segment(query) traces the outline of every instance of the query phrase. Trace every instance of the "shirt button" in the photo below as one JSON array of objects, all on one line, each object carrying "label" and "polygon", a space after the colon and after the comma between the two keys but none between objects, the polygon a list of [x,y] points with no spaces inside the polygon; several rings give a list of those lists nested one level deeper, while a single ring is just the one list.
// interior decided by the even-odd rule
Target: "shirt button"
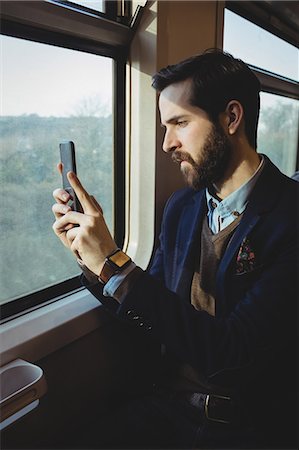
[{"label": "shirt button", "polygon": [[214,209],[217,207],[217,204],[213,201],[212,200],[211,204]]},{"label": "shirt button", "polygon": [[236,217],[237,217],[241,214],[239,212],[235,210],[235,211],[232,212],[232,214]]}]

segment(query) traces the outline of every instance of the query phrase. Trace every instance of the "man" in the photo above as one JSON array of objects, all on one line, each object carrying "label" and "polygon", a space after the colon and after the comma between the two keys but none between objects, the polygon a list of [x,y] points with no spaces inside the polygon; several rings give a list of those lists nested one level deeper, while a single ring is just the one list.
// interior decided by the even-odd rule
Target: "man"
[{"label": "man", "polygon": [[[165,129],[163,148],[179,164],[189,187],[173,194],[165,208],[159,246],[150,269],[145,273],[119,251],[106,226],[100,206],[84,189],[74,174],[69,174],[69,179],[83,206],[84,214],[72,212],[66,204],[69,198],[63,190],[53,192],[57,202],[53,208],[56,219],[54,231],[79,260],[85,274],[84,281],[94,295],[107,303],[112,296],[119,304],[117,314],[135,325],[162,345],[166,376],[158,381],[155,391],[149,397],[130,403],[128,415],[115,422],[125,446],[135,445],[159,448],[207,447],[214,448],[296,448],[296,284],[297,226],[296,221],[297,183],[280,173],[267,157],[256,152],[256,136],[259,112],[259,81],[244,63],[216,49],[161,70],[153,79],[153,87],[158,90],[161,122]],[[129,440],[135,425],[135,439]]]}]

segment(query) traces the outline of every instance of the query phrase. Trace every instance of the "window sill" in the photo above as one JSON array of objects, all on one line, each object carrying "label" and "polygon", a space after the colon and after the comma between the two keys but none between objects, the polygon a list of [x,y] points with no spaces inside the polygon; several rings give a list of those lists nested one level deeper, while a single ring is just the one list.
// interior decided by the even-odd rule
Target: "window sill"
[{"label": "window sill", "polygon": [[28,361],[34,362],[38,360],[81,337],[93,331],[98,328],[107,321],[107,317],[101,314],[101,303],[97,300],[85,289],[83,289],[54,302],[16,318],[2,325],[0,333],[1,347],[1,366],[6,364],[15,359],[21,358]]}]

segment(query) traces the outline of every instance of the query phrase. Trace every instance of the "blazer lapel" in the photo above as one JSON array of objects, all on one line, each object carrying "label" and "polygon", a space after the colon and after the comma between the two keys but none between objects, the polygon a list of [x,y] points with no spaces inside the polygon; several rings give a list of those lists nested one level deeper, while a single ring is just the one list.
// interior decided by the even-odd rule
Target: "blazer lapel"
[{"label": "blazer lapel", "polygon": [[232,260],[236,256],[244,238],[248,236],[260,219],[262,215],[272,209],[281,193],[283,183],[286,179],[264,154],[265,164],[263,171],[254,188],[250,196],[248,205],[241,221],[222,259],[217,272],[216,285],[216,293],[217,303],[216,305],[217,315],[225,313],[225,277],[230,264]]},{"label": "blazer lapel", "polygon": [[175,250],[173,273],[173,277],[172,284],[175,290],[181,297],[186,297],[186,292],[189,300],[190,289],[194,268],[194,253],[196,250],[196,246],[199,245],[199,227],[203,216],[206,212],[206,200],[204,190],[203,190],[194,194],[190,202],[185,207],[182,213],[181,220],[177,235]]}]

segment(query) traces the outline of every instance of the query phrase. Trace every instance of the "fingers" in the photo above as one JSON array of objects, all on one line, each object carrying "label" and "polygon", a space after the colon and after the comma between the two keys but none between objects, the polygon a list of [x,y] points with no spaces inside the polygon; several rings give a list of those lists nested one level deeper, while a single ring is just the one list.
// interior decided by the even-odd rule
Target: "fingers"
[{"label": "fingers", "polygon": [[53,226],[55,233],[59,235],[60,234],[72,228],[76,225],[82,225],[82,223],[87,220],[86,219],[83,214],[70,210],[70,211],[57,218],[57,219]]},{"label": "fingers", "polygon": [[67,204],[71,197],[69,193],[62,189],[57,189],[53,191],[53,196],[57,203],[52,206],[52,211],[56,219],[58,219],[63,215],[70,211],[71,207],[67,205]]},{"label": "fingers", "polygon": [[98,210],[95,205],[91,197],[88,193],[84,188],[76,175],[72,172],[68,172],[67,176],[69,181],[77,196],[82,206],[84,213],[92,215],[98,212]]},{"label": "fingers", "polygon": [[[87,191],[85,190],[77,176],[72,172],[68,172],[67,176],[83,208],[84,213],[93,215],[94,213],[99,212],[103,215],[103,211],[97,200],[93,196],[89,195]],[[71,198],[71,196],[66,190],[62,189],[57,189],[53,191],[53,196],[57,203],[66,205]],[[53,206],[52,208],[54,215],[59,214],[59,216],[66,213],[69,210],[60,209]],[[60,162],[57,166],[58,171],[61,172],[63,166]]]},{"label": "fingers", "polygon": [[[57,189],[53,191],[53,196],[57,203],[67,203],[71,198],[70,194],[65,190],[63,189]],[[63,168],[63,165],[60,161],[57,165],[57,169],[61,176]]]},{"label": "fingers", "polygon": [[[61,215],[60,213],[61,209],[60,209],[63,205],[57,204],[52,206],[53,211],[56,217],[56,221],[54,223],[52,227],[55,234],[56,234],[66,247],[70,248],[74,238],[74,234],[70,234],[68,239],[67,233],[75,228],[77,229],[74,231],[78,233],[79,227],[74,226],[80,222],[76,217],[76,215],[83,217],[82,214],[70,211],[68,213]],[[71,242],[70,243],[69,238],[72,238]]]},{"label": "fingers", "polygon": [[67,231],[66,232],[65,236],[69,247],[77,259],[79,258],[81,261],[81,256],[78,251],[76,241],[75,241],[77,237],[80,232],[80,228],[78,227],[73,227],[73,228]]},{"label": "fingers", "polygon": [[57,165],[57,169],[60,175],[62,175],[63,167],[63,163],[61,162],[60,161]]},{"label": "fingers", "polygon": [[66,236],[69,242],[72,243],[77,236],[78,232],[80,231],[79,228],[80,227],[73,227],[73,228],[69,230],[66,232]]},{"label": "fingers", "polygon": [[53,190],[53,196],[57,203],[66,204],[71,198],[70,194],[66,191],[60,188]]},{"label": "fingers", "polygon": [[52,211],[56,219],[58,219],[65,214],[71,211],[71,207],[62,203],[55,203],[52,207]]},{"label": "fingers", "polygon": [[70,247],[71,247],[72,251],[74,251],[73,247],[73,243],[77,236],[80,230],[79,231],[79,227],[74,227],[71,229],[66,231],[66,238]]}]

